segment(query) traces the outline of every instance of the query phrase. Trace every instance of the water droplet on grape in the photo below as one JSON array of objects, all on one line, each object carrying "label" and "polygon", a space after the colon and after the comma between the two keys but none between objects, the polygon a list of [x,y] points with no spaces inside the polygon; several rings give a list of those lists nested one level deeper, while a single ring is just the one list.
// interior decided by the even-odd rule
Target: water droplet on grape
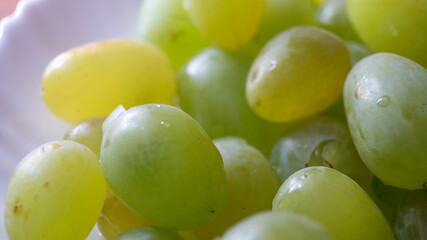
[{"label": "water droplet on grape", "polygon": [[161,124],[162,125],[167,128],[171,125],[166,121],[162,121],[160,122]]},{"label": "water droplet on grape", "polygon": [[387,107],[390,103],[390,97],[386,96],[381,96],[383,97],[378,98],[376,103],[378,107],[382,107],[383,108]]},{"label": "water droplet on grape", "polygon": [[270,63],[271,64],[268,69],[269,71],[273,71],[277,66],[277,60],[271,60]]}]

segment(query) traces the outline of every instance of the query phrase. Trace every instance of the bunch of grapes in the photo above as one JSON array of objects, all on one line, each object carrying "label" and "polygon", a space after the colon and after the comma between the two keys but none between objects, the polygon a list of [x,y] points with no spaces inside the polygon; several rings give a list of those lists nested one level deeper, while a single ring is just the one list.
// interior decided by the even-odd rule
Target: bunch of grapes
[{"label": "bunch of grapes", "polygon": [[20,162],[9,182],[6,199],[5,223],[10,240],[77,240],[86,238],[96,223],[105,239],[128,240],[137,239],[180,240],[286,240],[324,239],[347,240],[371,239],[376,240],[427,240],[427,37],[427,0],[216,0],[143,0],[140,21],[141,41],[118,39],[87,44],[62,53],[50,62],[41,79],[42,96],[48,108],[61,119],[75,124],[65,135],[64,139],[47,143],[32,151]]}]

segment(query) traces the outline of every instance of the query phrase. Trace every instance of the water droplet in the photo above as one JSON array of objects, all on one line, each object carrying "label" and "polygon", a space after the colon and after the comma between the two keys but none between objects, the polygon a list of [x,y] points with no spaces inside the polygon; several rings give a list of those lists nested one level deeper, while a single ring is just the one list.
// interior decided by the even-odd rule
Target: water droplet
[{"label": "water droplet", "polygon": [[170,125],[167,121],[163,121],[159,122],[162,123],[160,124],[167,128],[171,126]]},{"label": "water droplet", "polygon": [[273,71],[277,66],[277,60],[271,60],[270,63],[271,64],[268,69],[269,71]]},{"label": "water droplet", "polygon": [[390,104],[390,97],[386,96],[381,96],[383,97],[378,98],[376,104],[379,107],[385,108],[386,107]]}]

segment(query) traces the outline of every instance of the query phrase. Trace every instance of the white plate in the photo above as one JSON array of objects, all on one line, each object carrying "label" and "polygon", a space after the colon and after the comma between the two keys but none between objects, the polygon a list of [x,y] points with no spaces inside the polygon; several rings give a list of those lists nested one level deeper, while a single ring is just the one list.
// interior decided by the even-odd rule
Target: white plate
[{"label": "white plate", "polygon": [[[31,150],[44,143],[52,140],[61,139],[68,125],[55,117],[45,108],[40,95],[40,79],[43,71],[48,62],[56,55],[70,48],[93,41],[114,38],[137,38],[137,26],[139,7],[141,0],[21,0],[14,14],[2,20],[0,24],[0,239],[8,239],[6,235],[3,216],[4,208],[4,197],[8,180],[18,162]],[[97,239],[96,234],[92,234],[88,239]]]}]

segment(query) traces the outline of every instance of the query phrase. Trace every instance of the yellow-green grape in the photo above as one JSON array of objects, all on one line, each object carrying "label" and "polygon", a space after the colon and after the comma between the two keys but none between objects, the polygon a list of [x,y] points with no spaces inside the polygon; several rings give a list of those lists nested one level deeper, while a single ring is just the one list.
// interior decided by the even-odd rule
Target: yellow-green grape
[{"label": "yellow-green grape", "polygon": [[290,212],[263,212],[261,213],[255,214],[243,220],[228,230],[221,239],[226,240],[282,240],[286,239],[293,240],[307,240],[311,239],[322,240],[332,240],[336,239],[319,223],[301,214]]},{"label": "yellow-green grape", "polygon": [[395,214],[395,219],[393,223],[393,229],[397,240],[423,240],[427,239],[427,190],[426,189],[422,190],[409,191],[401,201],[396,209]]},{"label": "yellow-green grape", "polygon": [[380,53],[369,56],[358,63],[348,75],[344,88],[344,102],[350,131],[355,145],[362,159],[371,172],[385,184],[412,190],[427,188],[427,133],[427,70],[420,65],[406,58],[390,53]]},{"label": "yellow-green grape", "polygon": [[45,71],[41,82],[43,99],[48,108],[56,115],[64,120],[71,122],[78,122],[89,118],[108,114],[120,104],[128,108],[134,106],[147,103],[158,103],[171,104],[176,88],[176,81],[174,71],[166,55],[155,47],[146,43],[129,40],[110,40],[86,45],[70,50],[59,55],[50,62]]},{"label": "yellow-green grape", "polygon": [[232,50],[237,49],[252,39],[259,27],[264,13],[265,4],[265,0],[219,0],[215,1],[207,0],[184,0],[187,8],[193,21],[198,28],[203,33],[216,44],[225,49]]},{"label": "yellow-green grape", "polygon": [[101,211],[106,191],[106,187],[102,172],[96,156],[92,151],[83,145],[72,141],[63,140],[48,143],[39,147],[27,155],[16,168],[8,184],[5,202],[5,222],[8,235],[11,240],[84,240],[89,234],[94,226]]},{"label": "yellow-green grape", "polygon": [[316,13],[316,20],[318,25],[336,34],[344,40],[350,40],[360,42],[359,37],[353,28],[348,17],[347,12],[347,0],[326,0],[317,8]]},{"label": "yellow-green grape", "polygon": [[247,45],[243,47],[242,51],[249,51],[250,55],[256,56],[265,44],[272,38],[281,32],[291,27],[299,25],[315,25],[314,8],[310,0],[265,0],[265,12],[260,26],[258,31],[251,41]]},{"label": "yellow-green grape", "polygon": [[305,215],[317,221],[321,224],[334,236],[338,239],[355,240],[365,239],[366,240],[394,240],[393,233],[387,221],[380,210],[370,198],[357,183],[345,175],[338,171],[327,167],[310,167],[298,171],[292,175],[283,183],[276,196],[273,202],[273,211],[291,211]]},{"label": "yellow-green grape", "polygon": [[227,52],[215,47],[211,47],[204,50],[197,55],[186,65],[181,70],[179,76],[179,89],[180,105],[182,109],[193,117],[206,131],[212,139],[228,136],[242,137],[251,145],[262,151],[265,155],[269,155],[272,147],[278,137],[287,132],[290,124],[277,124],[269,123],[259,117],[251,111],[246,101],[245,94],[245,88],[246,78],[252,61],[239,54]]},{"label": "yellow-green grape", "polygon": [[324,2],[326,1],[324,0],[311,0],[311,1],[315,6],[319,6],[320,5]]},{"label": "yellow-green grape", "polygon": [[141,5],[140,24],[139,29],[142,39],[152,43],[164,51],[168,56],[175,70],[177,70],[186,62],[201,49],[210,45],[210,41],[195,27],[188,13],[183,7],[183,0],[144,0]]},{"label": "yellow-green grape", "polygon": [[183,238],[177,233],[168,229],[157,227],[138,227],[140,228],[135,228],[126,232],[114,239],[116,240],[183,240]]},{"label": "yellow-green grape", "polygon": [[214,140],[214,143],[220,152],[224,162],[224,165],[227,176],[227,200],[224,208],[217,217],[207,224],[199,228],[193,230],[197,239],[212,239],[216,236],[222,235],[224,231],[242,219],[254,213],[264,210],[271,209],[271,203],[279,187],[279,183],[276,174],[265,157],[258,150],[247,144],[245,140],[233,136]]},{"label": "yellow-green grape", "polygon": [[373,52],[388,52],[398,54],[408,58],[422,65],[427,68],[427,0],[348,0],[348,13],[351,22],[360,37]]},{"label": "yellow-green grape", "polygon": [[345,174],[353,179],[365,190],[369,189],[374,177],[361,160],[353,144],[350,133],[346,125],[337,119],[326,117],[316,117],[311,119],[289,134],[281,138],[274,147],[271,155],[270,162],[277,173],[282,183],[291,175],[295,172],[305,167],[314,166],[324,166],[333,168]]},{"label": "yellow-green grape", "polygon": [[255,113],[267,120],[274,122],[285,122],[297,120],[320,112],[331,106],[341,95],[345,78],[350,68],[350,55],[343,41],[328,31],[315,27],[294,27],[278,35],[265,46],[251,67],[246,86],[246,95],[249,105]]},{"label": "yellow-green grape", "polygon": [[127,111],[120,107],[115,110],[105,121],[103,127],[103,138],[100,163],[107,182],[114,194],[130,209],[139,216],[154,225],[166,227],[177,230],[186,230],[201,226],[214,218],[222,209],[225,203],[226,195],[226,176],[221,155],[208,136],[200,126],[187,114],[172,106],[156,104],[148,104],[132,108]]},{"label": "yellow-green grape", "polygon": [[99,160],[100,155],[100,151],[102,140],[102,125],[106,117],[102,116],[103,117],[97,117],[85,120],[74,126],[66,133],[64,139],[73,141],[78,142],[88,147],[96,154]]},{"label": "yellow-green grape", "polygon": [[107,193],[102,211],[97,223],[98,228],[101,233],[106,239],[111,240],[123,233],[134,228],[144,226],[150,226],[151,224],[137,216],[124,205],[111,191],[112,190],[107,189]]}]

